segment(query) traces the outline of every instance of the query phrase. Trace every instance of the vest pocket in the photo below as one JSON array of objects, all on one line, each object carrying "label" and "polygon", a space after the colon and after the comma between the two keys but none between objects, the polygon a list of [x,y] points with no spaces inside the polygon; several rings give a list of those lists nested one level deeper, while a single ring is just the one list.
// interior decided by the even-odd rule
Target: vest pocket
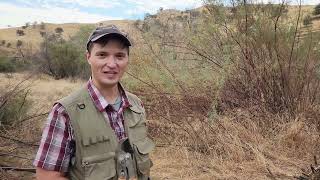
[{"label": "vest pocket", "polygon": [[140,175],[149,175],[150,169],[153,165],[153,164],[149,156],[149,153],[153,150],[155,146],[153,142],[150,138],[146,137],[145,139],[134,142],[133,142],[135,158],[136,158],[137,166],[138,173],[140,173]]},{"label": "vest pocket", "polygon": [[110,153],[106,153],[99,155],[90,156],[82,158],[82,166],[84,169],[84,174],[86,178],[85,179],[91,180],[101,179],[105,180],[110,179],[116,176],[115,163],[114,156],[115,158],[115,153],[113,152],[108,152]]},{"label": "vest pocket", "polygon": [[125,117],[128,124],[128,131],[131,141],[139,141],[144,140],[147,136],[147,130],[145,118],[143,113],[140,113],[130,112]]}]

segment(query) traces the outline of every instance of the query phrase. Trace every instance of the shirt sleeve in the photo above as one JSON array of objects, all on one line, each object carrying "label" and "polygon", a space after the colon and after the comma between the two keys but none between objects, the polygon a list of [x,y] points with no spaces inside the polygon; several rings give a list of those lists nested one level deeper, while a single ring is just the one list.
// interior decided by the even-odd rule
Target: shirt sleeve
[{"label": "shirt sleeve", "polygon": [[53,107],[51,112],[50,112],[42,134],[41,142],[34,161],[33,164],[35,167],[39,167],[48,170],[63,172],[67,172],[68,170],[70,160],[73,155],[71,152],[73,152],[72,141],[73,141],[72,136],[72,128],[70,124],[70,119],[64,107],[60,103],[56,103]]}]

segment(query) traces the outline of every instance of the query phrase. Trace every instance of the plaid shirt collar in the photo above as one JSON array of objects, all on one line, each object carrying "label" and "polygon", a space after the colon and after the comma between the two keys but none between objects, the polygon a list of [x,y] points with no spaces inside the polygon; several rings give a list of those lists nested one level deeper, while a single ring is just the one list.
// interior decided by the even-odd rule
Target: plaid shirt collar
[{"label": "plaid shirt collar", "polygon": [[[91,77],[87,83],[87,86],[89,94],[91,97],[97,109],[101,112],[105,111],[106,108],[109,104],[106,99],[102,96],[98,89],[97,89],[93,83],[92,79]],[[121,84],[119,83],[118,82],[118,86],[121,98],[121,105],[122,109],[124,109],[132,106],[129,102],[129,101],[125,92]]]}]

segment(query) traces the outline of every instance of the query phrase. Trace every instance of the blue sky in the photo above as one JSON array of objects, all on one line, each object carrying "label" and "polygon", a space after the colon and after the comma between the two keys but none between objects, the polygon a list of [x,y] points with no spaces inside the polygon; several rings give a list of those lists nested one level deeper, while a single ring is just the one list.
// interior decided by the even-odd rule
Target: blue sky
[{"label": "blue sky", "polygon": [[[165,9],[173,8],[183,10],[198,7],[202,5],[203,0],[0,0],[0,28],[5,28],[9,25],[14,27],[23,25],[27,22],[33,22],[66,23],[72,22],[83,23],[94,23],[107,20],[132,19],[142,19],[146,13],[156,13],[161,6]],[[304,4],[315,4],[319,3],[319,0],[302,0]],[[299,0],[291,0],[291,2],[295,3]],[[270,0],[259,0],[266,2]],[[281,0],[271,0],[276,2]]]}]

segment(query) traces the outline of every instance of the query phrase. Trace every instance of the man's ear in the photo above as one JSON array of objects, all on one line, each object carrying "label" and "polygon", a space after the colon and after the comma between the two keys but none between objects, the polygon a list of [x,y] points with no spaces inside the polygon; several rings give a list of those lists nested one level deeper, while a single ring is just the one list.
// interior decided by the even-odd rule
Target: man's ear
[{"label": "man's ear", "polygon": [[91,64],[89,59],[90,59],[91,54],[89,54],[91,53],[87,50],[85,54],[87,60],[89,64]]}]

